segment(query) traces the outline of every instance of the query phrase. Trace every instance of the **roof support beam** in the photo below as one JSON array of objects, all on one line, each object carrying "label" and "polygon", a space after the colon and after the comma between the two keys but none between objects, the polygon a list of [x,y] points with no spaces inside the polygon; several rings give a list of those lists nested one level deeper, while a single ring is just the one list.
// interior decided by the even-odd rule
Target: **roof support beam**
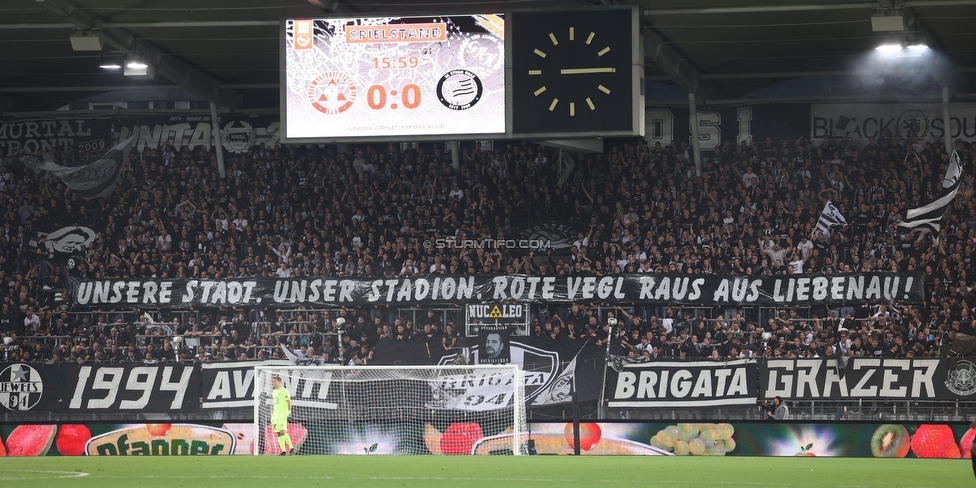
[{"label": "roof support beam", "polygon": [[663,72],[682,89],[689,93],[697,94],[703,99],[710,95],[711,85],[703,81],[699,70],[692,62],[675,49],[653,29],[645,28],[642,36],[646,57],[654,61]]}]

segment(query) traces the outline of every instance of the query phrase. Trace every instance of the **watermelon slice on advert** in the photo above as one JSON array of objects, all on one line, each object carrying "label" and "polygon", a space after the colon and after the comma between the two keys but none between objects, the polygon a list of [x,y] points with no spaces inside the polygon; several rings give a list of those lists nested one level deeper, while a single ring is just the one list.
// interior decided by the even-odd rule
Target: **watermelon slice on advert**
[{"label": "watermelon slice on advert", "polygon": [[[296,451],[304,442],[308,433],[307,429],[299,423],[288,423],[288,433]],[[263,453],[275,455],[280,454],[281,450],[279,445],[277,436],[273,432],[271,425],[265,427],[264,438],[264,448]]]},{"label": "watermelon slice on advert", "polygon": [[7,455],[12,456],[43,456],[47,454],[54,442],[57,430],[57,425],[20,425],[11,432],[6,441]]}]

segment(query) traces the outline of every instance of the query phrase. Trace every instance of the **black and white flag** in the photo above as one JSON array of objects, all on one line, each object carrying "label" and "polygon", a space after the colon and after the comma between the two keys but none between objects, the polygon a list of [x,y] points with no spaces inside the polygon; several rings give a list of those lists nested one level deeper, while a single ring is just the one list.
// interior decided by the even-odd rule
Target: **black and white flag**
[{"label": "black and white flag", "polygon": [[542,388],[531,405],[546,405],[564,403],[571,401],[572,395],[572,387],[573,379],[576,373],[576,364],[577,358],[575,357],[564,367],[562,372],[546,387]]},{"label": "black and white flag", "polygon": [[49,171],[59,177],[67,186],[81,197],[90,200],[110,195],[115,188],[131,148],[138,136],[134,135],[118,144],[97,160],[83,166],[64,166],[50,159],[50,155],[45,154],[43,159],[33,155],[27,154],[19,157],[20,161],[35,172]]},{"label": "black and white flag", "polygon": [[816,230],[822,233],[825,237],[829,237],[830,233],[830,228],[834,226],[844,226],[848,224],[845,218],[833,203],[828,200],[816,225]]},{"label": "black and white flag", "polygon": [[962,171],[958,153],[953,151],[942,185],[943,190],[939,197],[921,206],[907,210],[905,219],[895,225],[899,234],[907,234],[913,231],[918,231],[921,239],[925,234],[932,233],[934,244],[938,244],[941,223],[950,205],[955,198],[961,182]]}]

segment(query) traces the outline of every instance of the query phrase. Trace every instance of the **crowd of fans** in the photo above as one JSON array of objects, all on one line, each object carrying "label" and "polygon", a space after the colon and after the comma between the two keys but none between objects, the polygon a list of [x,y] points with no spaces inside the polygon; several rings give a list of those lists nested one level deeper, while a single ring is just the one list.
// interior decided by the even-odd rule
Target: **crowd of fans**
[{"label": "crowd of fans", "polygon": [[[891,230],[908,209],[938,195],[949,156],[940,142],[871,140],[865,148],[829,138],[816,146],[803,139],[725,144],[703,154],[703,171],[697,171],[686,144],[650,145],[642,140],[608,141],[605,154],[571,154],[575,164],[568,176],[559,174],[558,150],[514,142],[464,148],[457,169],[438,143],[402,149],[401,144],[256,148],[229,160],[225,178],[219,178],[213,152],[169,146],[133,154],[112,196],[83,201],[54,176],[33,173],[7,154],[0,169],[0,332],[6,361],[200,361],[283,357],[291,353],[324,361],[364,365],[371,360],[379,340],[427,340],[448,349],[462,344],[458,321],[403,319],[392,309],[297,310],[196,310],[147,316],[118,311],[89,312],[60,307],[55,295],[76,280],[112,278],[185,278],[335,276],[376,277],[513,273],[562,275],[627,273],[768,274],[885,271],[924,273],[927,304],[781,310],[733,309],[687,314],[678,308],[639,304],[617,309],[588,304],[542,307],[535,311],[529,334],[552,339],[611,343],[617,353],[642,357],[736,357],[935,356],[957,333],[973,334],[974,293],[968,272],[974,261],[976,207],[969,170],[937,240]],[[507,239],[540,222],[563,222],[579,230],[567,252],[424,246],[438,239]],[[93,241],[71,255],[71,264],[55,259],[37,235],[68,225],[84,225],[98,233]],[[826,201],[831,200],[851,224],[816,234],[816,221]],[[964,168],[971,168],[976,146],[958,142]],[[204,347],[187,346],[198,338]]]}]

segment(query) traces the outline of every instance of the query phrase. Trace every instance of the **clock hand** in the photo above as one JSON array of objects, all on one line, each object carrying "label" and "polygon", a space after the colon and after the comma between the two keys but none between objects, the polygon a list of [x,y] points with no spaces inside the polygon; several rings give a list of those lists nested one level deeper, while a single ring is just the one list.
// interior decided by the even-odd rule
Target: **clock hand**
[{"label": "clock hand", "polygon": [[615,73],[616,69],[612,67],[607,67],[603,68],[577,68],[561,69],[560,74],[564,75],[583,74],[606,73]]}]

